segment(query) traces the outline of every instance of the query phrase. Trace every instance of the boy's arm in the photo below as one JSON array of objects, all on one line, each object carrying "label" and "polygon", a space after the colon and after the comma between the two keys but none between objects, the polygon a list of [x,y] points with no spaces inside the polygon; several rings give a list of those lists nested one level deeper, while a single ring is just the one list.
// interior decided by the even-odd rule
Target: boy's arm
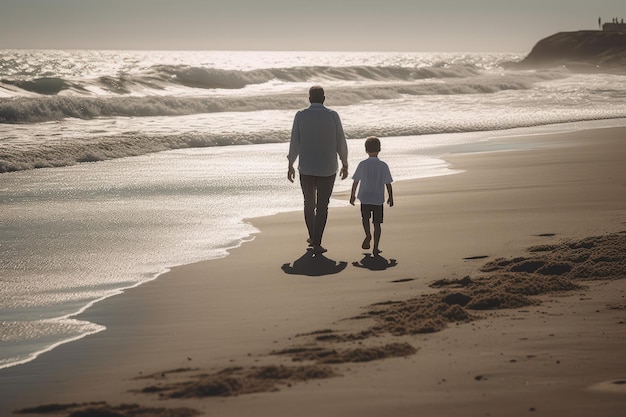
[{"label": "boy's arm", "polygon": [[394,204],[393,196],[393,192],[392,185],[393,184],[389,183],[385,185],[388,193],[388,200],[387,202],[391,208]]},{"label": "boy's arm", "polygon": [[355,206],[356,192],[359,182],[359,180],[354,180],[353,182],[350,199],[350,204]]}]

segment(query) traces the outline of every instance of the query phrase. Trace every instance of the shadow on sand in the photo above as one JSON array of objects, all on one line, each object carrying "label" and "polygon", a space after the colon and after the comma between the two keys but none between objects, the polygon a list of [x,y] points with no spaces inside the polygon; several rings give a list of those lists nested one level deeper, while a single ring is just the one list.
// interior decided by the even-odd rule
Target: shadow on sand
[{"label": "shadow on sand", "polygon": [[388,260],[383,257],[379,255],[371,255],[367,252],[364,257],[361,261],[352,263],[354,267],[366,268],[375,271],[385,270],[389,268],[397,265],[397,260],[393,259]]},{"label": "shadow on sand", "polygon": [[292,266],[288,263],[282,265],[281,269],[286,273],[296,275],[319,276],[335,274],[340,272],[347,267],[347,262],[343,261],[338,262],[330,259],[321,254],[315,254],[313,251],[309,250],[298,259],[294,261]]}]

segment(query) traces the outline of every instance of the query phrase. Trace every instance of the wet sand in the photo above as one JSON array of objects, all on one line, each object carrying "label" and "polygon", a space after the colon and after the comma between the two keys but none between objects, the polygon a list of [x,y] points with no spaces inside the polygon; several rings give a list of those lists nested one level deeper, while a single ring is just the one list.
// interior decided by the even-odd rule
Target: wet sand
[{"label": "wet sand", "polygon": [[[386,207],[380,257],[374,258],[360,248],[363,239],[357,207],[331,209],[324,244],[329,252],[313,258],[307,251],[302,213],[288,213],[252,221],[262,232],[225,258],[176,268],[159,279],[98,304],[81,317],[107,326],[107,331],[61,347],[28,364],[0,372],[0,412],[48,404],[64,405],[58,415],[80,415],[80,410],[97,409],[134,417],[149,409],[154,416],[216,415],[393,416],[518,415],[619,416],[626,404],[626,279],[626,128],[615,128],[500,139],[486,146],[493,152],[447,155],[446,160],[464,173],[394,184],[395,207]],[[513,147],[522,142],[525,150],[499,151]]]}]

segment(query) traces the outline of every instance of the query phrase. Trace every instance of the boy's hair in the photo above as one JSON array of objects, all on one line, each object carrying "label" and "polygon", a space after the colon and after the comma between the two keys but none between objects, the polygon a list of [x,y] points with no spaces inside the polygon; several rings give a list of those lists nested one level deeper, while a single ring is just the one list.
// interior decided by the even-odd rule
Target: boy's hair
[{"label": "boy's hair", "polygon": [[367,138],[365,142],[365,146],[366,152],[380,152],[381,148],[381,144],[379,139],[376,137],[372,136]]}]

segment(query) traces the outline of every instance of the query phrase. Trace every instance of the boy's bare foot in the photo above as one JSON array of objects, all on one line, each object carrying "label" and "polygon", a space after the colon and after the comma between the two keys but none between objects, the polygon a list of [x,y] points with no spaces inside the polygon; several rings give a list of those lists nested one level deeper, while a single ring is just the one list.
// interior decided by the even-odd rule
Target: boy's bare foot
[{"label": "boy's bare foot", "polygon": [[380,254],[381,252],[382,254],[382,250],[376,249],[373,250],[373,255],[375,256]]},{"label": "boy's bare foot", "polygon": [[369,249],[370,247],[371,237],[366,237],[363,242],[362,245],[362,249]]}]

